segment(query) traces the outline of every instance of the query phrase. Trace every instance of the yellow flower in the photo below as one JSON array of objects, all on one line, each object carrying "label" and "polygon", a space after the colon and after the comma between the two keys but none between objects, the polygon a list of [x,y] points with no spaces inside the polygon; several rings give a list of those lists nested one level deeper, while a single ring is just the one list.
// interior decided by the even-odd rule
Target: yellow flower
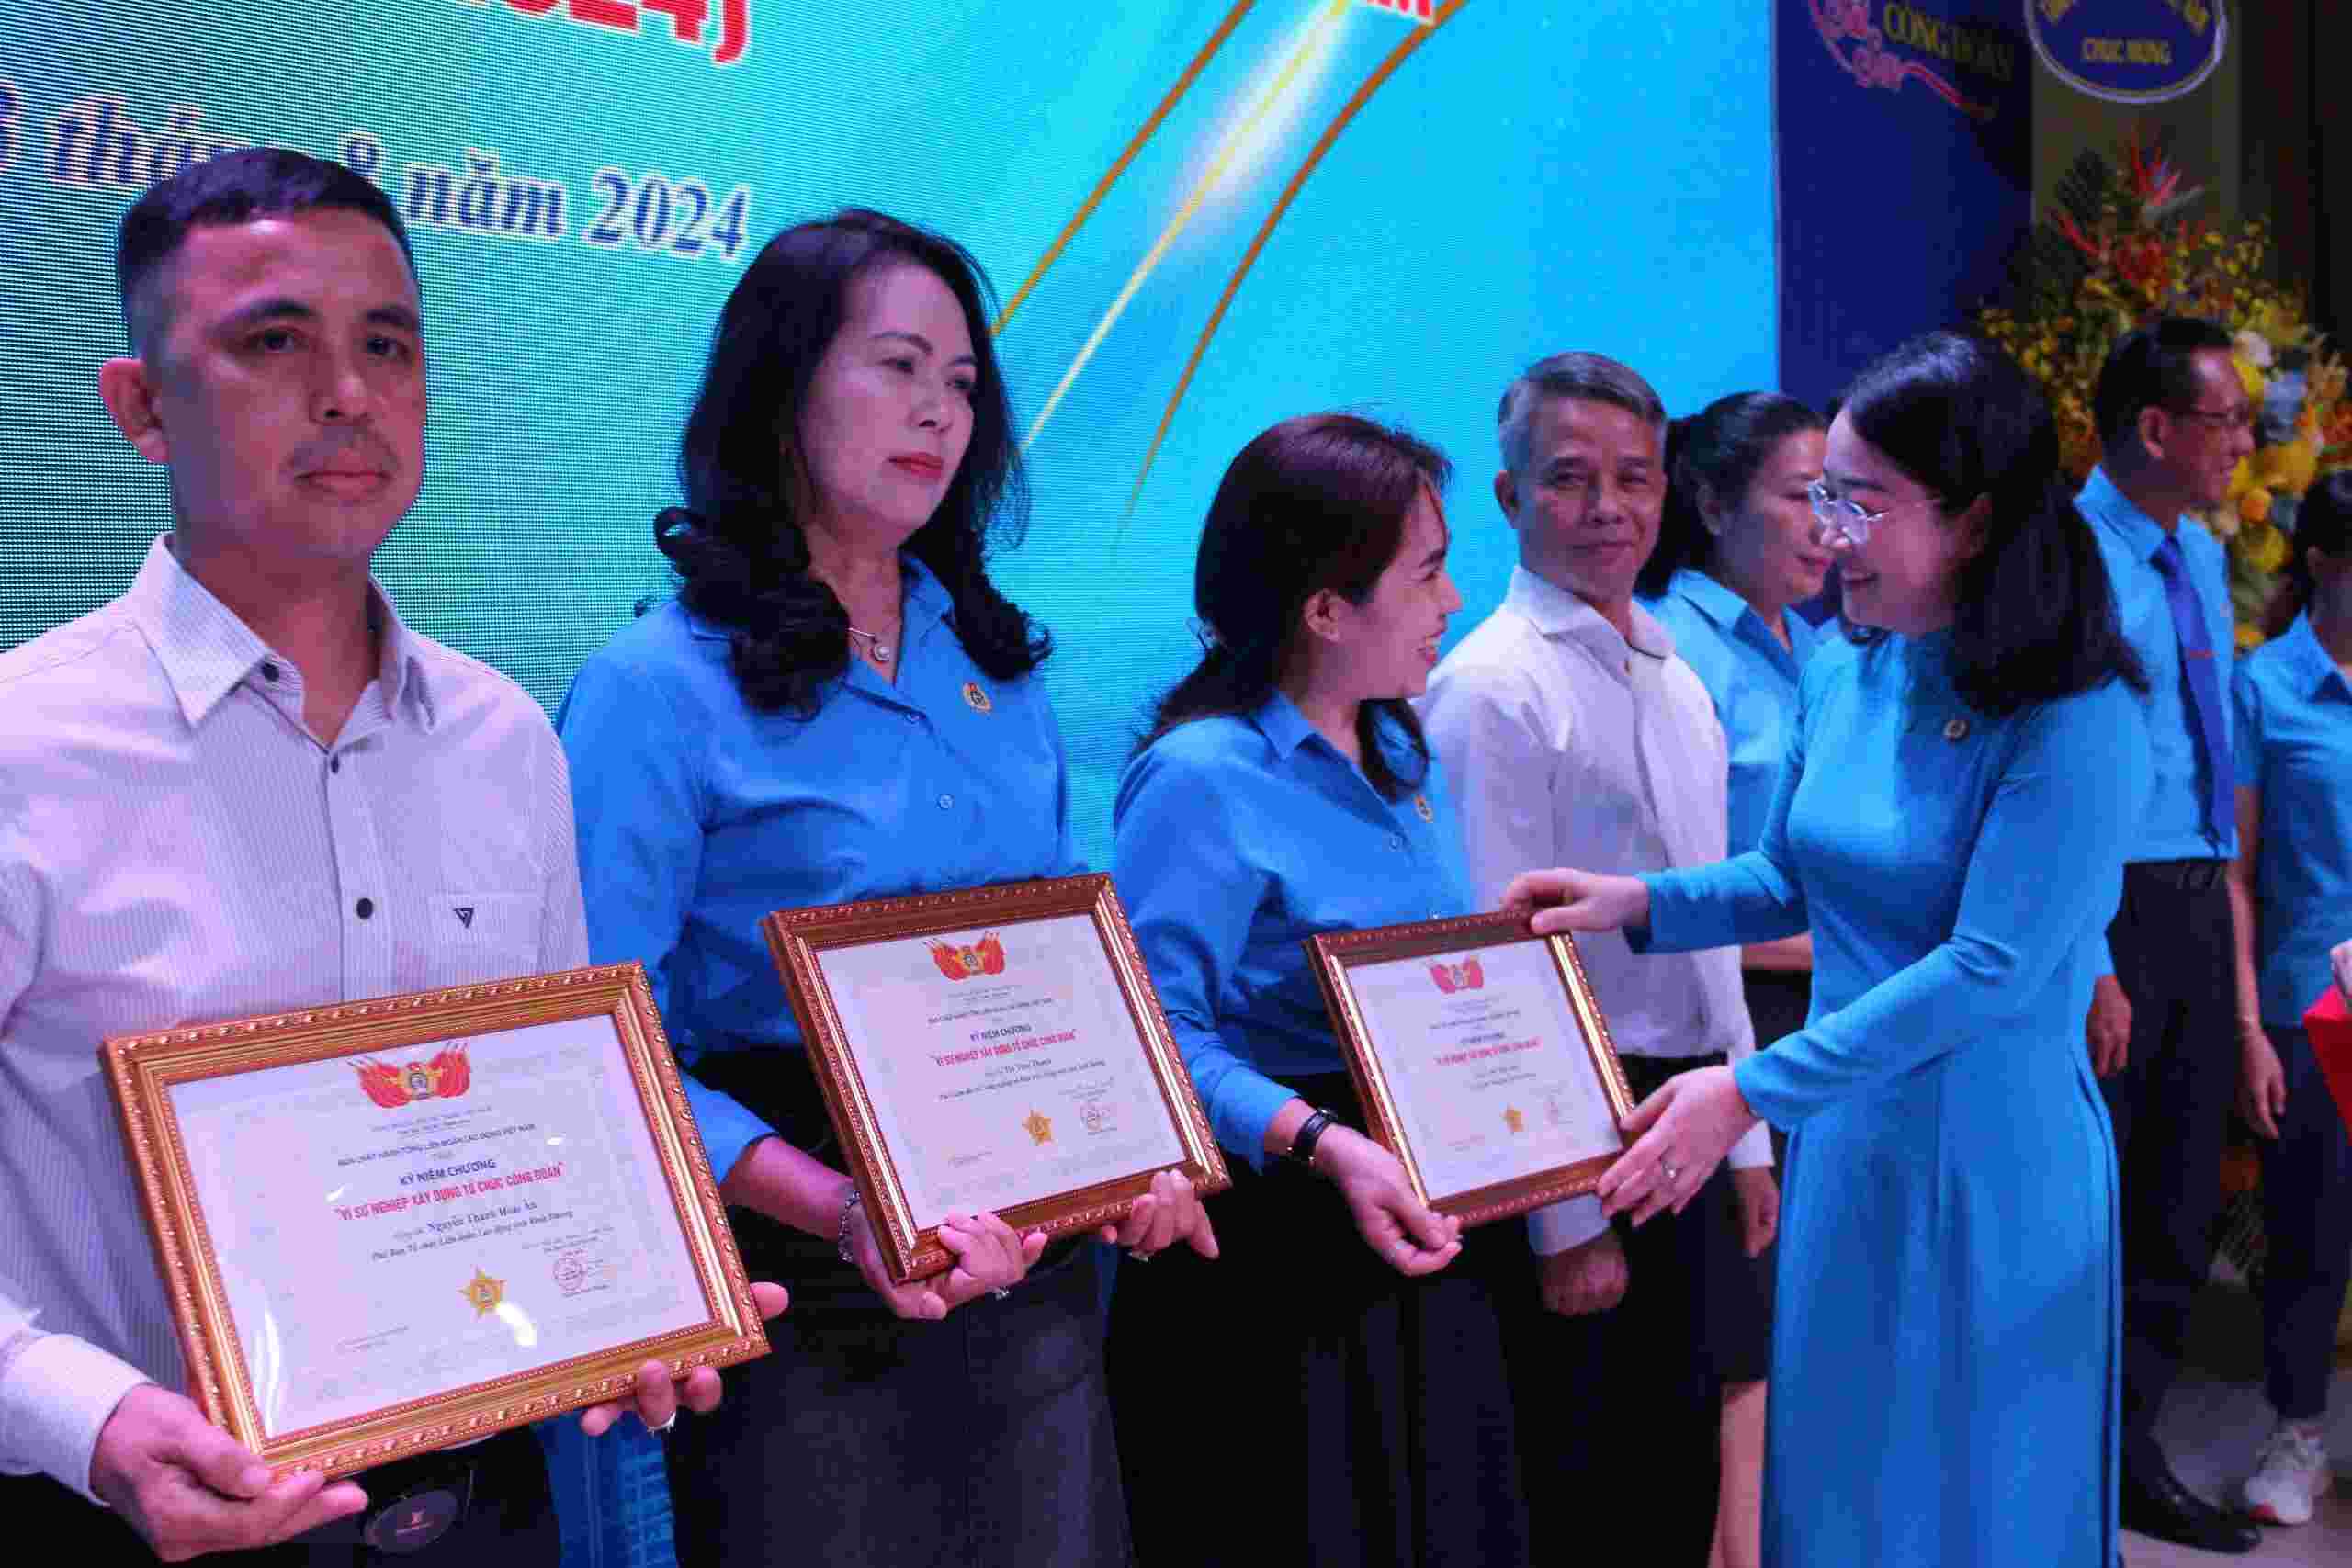
[{"label": "yellow flower", "polygon": [[[2269,490],[2256,485],[2249,488],[2239,497],[2237,510],[2242,520],[2248,525],[2266,525],[2270,513],[2272,501]],[[2251,551],[2258,542],[2258,534],[2265,533],[2275,535],[2276,531],[2266,528],[2258,530],[2249,528],[2240,536]]]},{"label": "yellow flower", "polygon": [[2249,460],[2251,480],[2256,486],[2300,496],[2308,489],[2317,473],[2318,455],[2314,440],[2306,434],[2290,442],[2259,448]]},{"label": "yellow flower", "polygon": [[2266,382],[2261,370],[2242,353],[2233,355],[2233,364],[2246,397],[2258,405],[2264,397]]},{"label": "yellow flower", "polygon": [[2240,653],[2248,652],[2261,646],[2264,640],[2261,628],[2253,623],[2241,621],[2234,626],[2233,639],[2236,651]]},{"label": "yellow flower", "polygon": [[2267,492],[2257,491],[2250,493],[2265,497],[2260,517],[2245,510],[2243,502],[2241,509],[2246,524],[2238,536],[2236,542],[2239,552],[2254,568],[2265,573],[2275,572],[2286,564],[2290,547],[2283,532],[2265,522],[2268,511]]},{"label": "yellow flower", "polygon": [[2251,464],[2247,459],[2241,459],[2234,467],[2228,485],[2227,496],[2233,501],[2242,496],[2254,483]]}]

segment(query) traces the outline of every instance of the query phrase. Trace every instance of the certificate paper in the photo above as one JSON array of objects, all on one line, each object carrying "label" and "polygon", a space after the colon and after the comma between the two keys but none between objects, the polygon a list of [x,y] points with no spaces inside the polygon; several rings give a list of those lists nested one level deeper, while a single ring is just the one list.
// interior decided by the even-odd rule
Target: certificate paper
[{"label": "certificate paper", "polygon": [[102,1050],[189,1367],[189,1392],[214,1420],[282,1472],[314,1467],[335,1475],[627,1394],[642,1362],[662,1359],[676,1373],[765,1354],[765,1337],[640,968],[630,964],[107,1041]]},{"label": "certificate paper", "polygon": [[1066,1234],[1119,1221],[1161,1170],[1182,1171],[1204,1195],[1227,1186],[1227,1173],[1107,876],[1094,875],[777,913],[763,922],[833,1120],[894,1279],[922,1278],[949,1262],[936,1229],[952,1213],[994,1212],[1017,1228]]},{"label": "certificate paper", "polygon": [[1374,1137],[1399,1156],[1425,1202],[1478,1224],[1589,1190],[1623,1143],[1618,1127],[1631,1102],[1606,1030],[1569,938],[1534,938],[1516,917],[1478,917],[1321,936],[1307,944]]},{"label": "certificate paper", "polygon": [[1117,988],[1099,984],[1101,942],[1089,917],[1070,914],[997,930],[952,931],[829,953],[819,963],[875,1097],[876,1112],[890,1147],[899,1152],[898,1173],[918,1229],[934,1228],[949,1213],[1006,1209],[1142,1170],[1178,1165],[1186,1157]]},{"label": "certificate paper", "polygon": [[215,1236],[232,1324],[253,1381],[264,1431],[272,1438],[465,1384],[489,1382],[594,1352],[616,1339],[690,1328],[707,1315],[701,1288],[666,1202],[644,1117],[638,1112],[611,1018],[599,1016],[437,1043],[428,1052],[321,1062],[179,1084],[170,1093],[201,1204]]}]

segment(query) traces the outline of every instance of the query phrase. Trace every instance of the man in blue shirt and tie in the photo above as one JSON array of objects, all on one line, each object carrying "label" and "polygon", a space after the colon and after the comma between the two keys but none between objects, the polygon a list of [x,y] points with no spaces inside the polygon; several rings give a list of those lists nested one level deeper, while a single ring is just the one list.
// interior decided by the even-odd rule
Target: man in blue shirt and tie
[{"label": "man in blue shirt and tie", "polygon": [[2126,334],[2107,358],[2093,403],[2105,456],[2075,502],[2098,536],[2122,622],[2147,671],[2154,775],[2147,816],[2126,867],[2121,903],[2109,934],[2115,973],[2098,981],[2087,1032],[2113,1120],[2121,1168],[2124,1297],[2122,1525],[2157,1538],[2213,1551],[2249,1552],[2259,1539],[2253,1526],[2205,1504],[2175,1477],[2153,1432],[2165,1394],[2179,1369],[2191,1307],[2210,1267],[2222,1145],[2236,1077],[2231,911],[2222,873],[2236,852],[2233,760],[2229,732],[2233,630],[2223,547],[2193,513],[2226,504],[2233,468],[2252,448],[2252,406],[2234,367],[2231,337],[2208,321],[2167,317]]}]

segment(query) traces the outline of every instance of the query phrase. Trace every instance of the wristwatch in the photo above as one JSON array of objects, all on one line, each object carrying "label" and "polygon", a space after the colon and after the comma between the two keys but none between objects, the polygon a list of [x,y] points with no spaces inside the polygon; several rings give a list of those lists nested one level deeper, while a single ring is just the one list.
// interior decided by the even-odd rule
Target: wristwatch
[{"label": "wristwatch", "polygon": [[1301,1124],[1283,1157],[1311,1169],[1314,1151],[1321,1136],[1338,1120],[1330,1111],[1316,1108]]}]

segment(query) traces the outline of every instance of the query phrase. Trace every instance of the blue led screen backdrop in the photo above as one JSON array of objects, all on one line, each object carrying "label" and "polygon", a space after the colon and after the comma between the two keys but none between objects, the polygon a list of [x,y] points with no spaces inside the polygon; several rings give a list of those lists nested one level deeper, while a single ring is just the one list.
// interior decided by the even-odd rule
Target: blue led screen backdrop
[{"label": "blue led screen backdrop", "polygon": [[1514,547],[1490,496],[1495,400],[1510,376],[1544,352],[1598,348],[1643,368],[1678,411],[1776,379],[1771,13],[1750,3],[1271,0],[1237,4],[865,0],[853,6],[760,0],[0,0],[0,646],[13,645],[119,593],[169,514],[165,479],[115,434],[96,396],[96,367],[123,344],[109,268],[114,224],[150,181],[228,145],[274,143],[346,160],[379,182],[412,220],[423,276],[433,401],[423,498],[378,559],[379,573],[415,625],[510,673],[552,709],[579,663],[668,581],[649,519],[674,496],[674,442],[721,301],[760,243],[792,220],[864,204],[946,231],[983,260],[1012,310],[999,340],[1030,456],[1035,502],[1026,546],[1000,561],[1002,584],[1059,638],[1047,676],[1069,739],[1085,850],[1107,864],[1109,795],[1148,704],[1198,652],[1187,626],[1198,524],[1227,459],[1274,419],[1336,406],[1402,422],[1447,448],[1461,468],[1450,497],[1464,631],[1500,599]]}]

